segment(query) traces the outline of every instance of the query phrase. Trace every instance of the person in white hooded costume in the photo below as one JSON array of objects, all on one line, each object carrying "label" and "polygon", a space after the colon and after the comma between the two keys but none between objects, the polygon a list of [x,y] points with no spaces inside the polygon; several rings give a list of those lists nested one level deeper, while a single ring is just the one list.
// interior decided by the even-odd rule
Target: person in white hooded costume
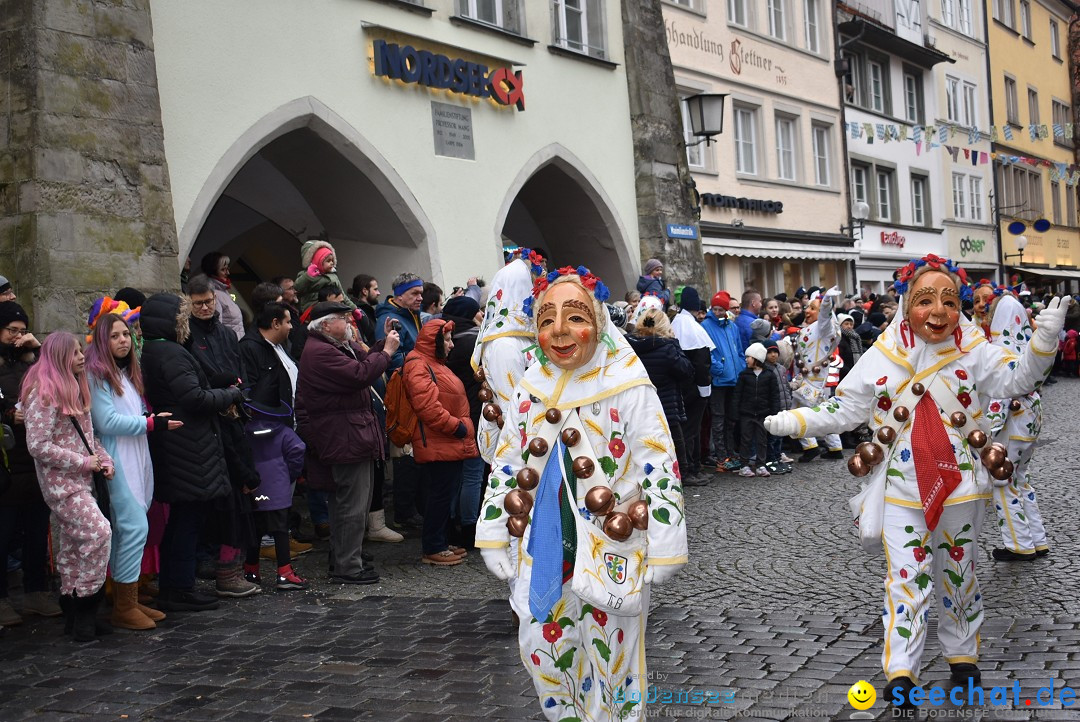
[{"label": "person in white hooded costume", "polygon": [[[517,577],[511,601],[520,618],[518,638],[521,658],[535,685],[543,713],[550,720],[578,719],[585,722],[644,717],[647,683],[644,644],[651,586],[670,577],[687,562],[687,539],[679,471],[663,408],[640,360],[611,321],[603,305],[608,290],[586,268],[561,268],[536,281],[534,292],[540,362],[527,369],[505,410],[504,424],[477,529],[476,542],[490,571],[502,579]],[[516,564],[507,553],[508,545],[519,549]]]},{"label": "person in white hooded costume", "polygon": [[847,465],[858,476],[870,475],[861,502],[860,531],[864,544],[883,546],[886,559],[883,667],[889,683],[883,698],[912,710],[908,691],[917,684],[934,587],[938,592],[938,638],[956,684],[980,684],[978,632],[983,620],[982,594],[975,573],[978,532],[991,487],[988,472],[1005,479],[1012,470],[1002,447],[987,444],[987,431],[981,427],[982,397],[1020,397],[1032,391],[1053,362],[1068,300],[1054,299],[1038,318],[1038,329],[1021,355],[987,342],[983,333],[961,313],[961,296],[970,294],[964,271],[950,260],[929,255],[900,269],[896,289],[902,294],[900,308],[892,323],[838,387],[835,397],[816,407],[783,412],[765,420],[771,434],[799,437],[849,430],[868,421],[875,440],[862,444]]}]

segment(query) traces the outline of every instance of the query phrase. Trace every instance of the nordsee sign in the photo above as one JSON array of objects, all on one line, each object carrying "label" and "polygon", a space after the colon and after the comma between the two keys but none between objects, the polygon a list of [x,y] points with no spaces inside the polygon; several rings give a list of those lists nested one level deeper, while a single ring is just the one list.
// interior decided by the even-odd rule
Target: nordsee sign
[{"label": "nordsee sign", "polygon": [[444,55],[414,48],[410,45],[401,46],[378,39],[373,42],[374,75],[481,98],[489,98],[501,105],[515,105],[520,112],[525,109],[522,72],[506,67],[490,69],[485,65],[458,58],[452,59]]},{"label": "nordsee sign", "polygon": [[691,225],[667,224],[666,229],[667,237],[675,239],[683,239],[696,240],[698,237],[698,231],[696,227]]}]

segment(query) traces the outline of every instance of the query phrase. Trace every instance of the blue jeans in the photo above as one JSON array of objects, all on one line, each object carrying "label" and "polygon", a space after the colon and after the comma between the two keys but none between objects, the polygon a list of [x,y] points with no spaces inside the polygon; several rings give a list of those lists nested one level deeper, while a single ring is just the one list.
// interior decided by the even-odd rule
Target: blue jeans
[{"label": "blue jeans", "polygon": [[328,506],[329,492],[309,488],[306,491],[310,517],[313,525],[315,525],[329,522],[329,513]]},{"label": "blue jeans", "polygon": [[419,465],[423,471],[423,480],[427,488],[425,509],[422,532],[422,550],[425,555],[438,553],[448,548],[446,532],[450,516],[452,501],[459,492],[461,484],[463,461],[438,461]]},{"label": "blue jeans", "polygon": [[485,463],[481,456],[463,460],[461,489],[459,494],[455,495],[452,505],[452,517],[457,518],[462,527],[477,524],[481,499],[483,494]]},{"label": "blue jeans", "polygon": [[773,462],[779,460],[782,453],[783,443],[783,437],[775,436],[770,435],[768,441],[768,461]]}]

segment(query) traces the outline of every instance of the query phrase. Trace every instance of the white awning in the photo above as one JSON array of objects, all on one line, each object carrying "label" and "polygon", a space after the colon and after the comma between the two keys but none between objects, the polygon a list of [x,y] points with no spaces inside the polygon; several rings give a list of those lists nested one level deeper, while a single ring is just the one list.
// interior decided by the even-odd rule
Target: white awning
[{"label": "white awning", "polygon": [[1080,270],[1049,268],[1041,268],[1037,269],[1021,267],[1011,267],[1013,270],[1022,274],[1030,274],[1039,276],[1048,279],[1080,279]]},{"label": "white awning", "polygon": [[702,238],[703,253],[741,257],[793,259],[856,260],[860,253],[855,249],[825,245],[799,244],[787,242],[776,242],[710,238],[706,236]]}]

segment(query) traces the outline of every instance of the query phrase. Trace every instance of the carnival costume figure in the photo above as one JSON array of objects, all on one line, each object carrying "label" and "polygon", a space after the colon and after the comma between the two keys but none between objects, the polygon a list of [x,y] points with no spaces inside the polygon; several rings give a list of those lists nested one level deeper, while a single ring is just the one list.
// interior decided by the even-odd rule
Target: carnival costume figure
[{"label": "carnival costume figure", "polygon": [[[985,408],[992,440],[1004,446],[1014,469],[1010,478],[995,483],[993,498],[1003,545],[992,552],[997,561],[1027,561],[1049,553],[1046,533],[1034,490],[1029,483],[1027,472],[1042,425],[1041,397],[1036,389],[1025,396],[1014,398],[992,398]],[[976,306],[983,314],[976,314],[990,343],[1017,354],[1023,353],[1031,340],[1033,329],[1026,310],[1015,296],[1003,286],[993,287],[986,282],[979,285],[975,290]]]},{"label": "carnival costume figure", "polygon": [[839,386],[835,397],[816,407],[785,412],[765,420],[771,434],[802,437],[847,430],[869,420],[874,440],[861,444],[847,465],[856,476],[870,476],[861,494],[851,501],[866,549],[884,548],[887,566],[883,615],[884,636],[883,667],[889,682],[885,695],[889,700],[902,691],[905,708],[912,709],[907,693],[917,683],[933,592],[937,587],[938,636],[956,684],[980,684],[978,635],[983,619],[982,595],[975,573],[978,534],[986,500],[991,496],[989,476],[1007,480],[1013,470],[1002,446],[989,443],[982,411],[986,397],[1011,398],[1030,394],[1052,364],[1069,299],[1054,299],[1039,317],[1039,326],[1023,354],[987,342],[983,333],[961,313],[962,297],[970,295],[964,271],[950,260],[930,255],[901,268],[896,286],[901,296],[900,308],[892,323]]},{"label": "carnival costume figure", "polygon": [[[795,360],[793,385],[793,398],[800,407],[812,407],[825,402],[831,396],[832,390],[828,386],[831,365],[841,337],[840,323],[833,312],[835,300],[842,294],[838,287],[832,287],[822,298],[812,300],[805,311],[807,324],[798,333],[795,344]],[[842,458],[842,443],[837,433],[826,433],[823,438],[831,458]],[[806,454],[803,458],[808,461],[817,456],[820,452],[817,439],[813,435],[799,439],[800,444]]]},{"label": "carnival costume figure", "polygon": [[[645,633],[651,584],[665,581],[687,562],[687,543],[680,475],[664,411],[642,363],[613,325],[603,305],[609,292],[585,267],[559,269],[537,280],[527,310],[535,310],[540,361],[527,370],[508,404],[475,540],[489,569],[500,578],[518,577],[511,602],[519,617],[520,658],[531,675],[545,716],[550,720],[579,719],[587,722],[642,717],[646,695]],[[518,562],[512,565],[506,547],[518,547]]]}]

